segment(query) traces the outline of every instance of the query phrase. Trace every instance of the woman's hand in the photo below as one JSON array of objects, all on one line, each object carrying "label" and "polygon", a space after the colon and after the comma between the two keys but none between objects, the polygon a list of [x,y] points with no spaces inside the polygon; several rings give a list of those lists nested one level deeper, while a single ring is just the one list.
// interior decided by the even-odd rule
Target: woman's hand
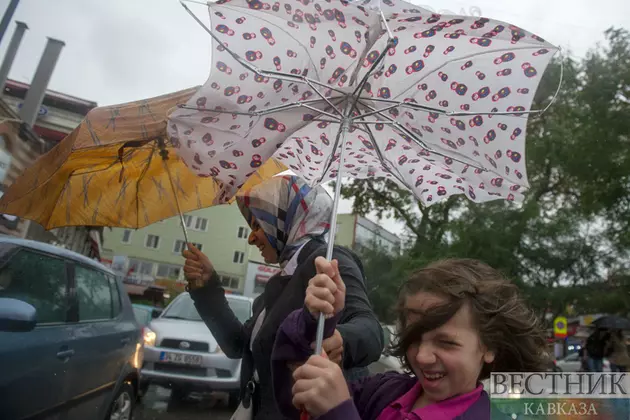
[{"label": "woman's hand", "polygon": [[348,387],[340,367],[326,357],[312,355],[304,365],[296,369],[293,375],[295,383],[292,389],[294,406],[300,409],[305,408],[312,417],[318,417],[331,410],[350,398]]},{"label": "woman's hand", "polygon": [[193,244],[188,244],[188,249],[183,250],[182,254],[185,259],[184,270],[184,275],[191,287],[201,287],[209,281],[214,270],[209,258],[199,250]]},{"label": "woman's hand", "polygon": [[345,302],[345,294],[346,290],[345,285],[339,274],[338,263],[335,259],[331,263],[322,257],[318,257],[315,261],[316,270],[317,274],[310,280],[306,292],[305,301],[305,305],[308,311],[317,318],[321,312],[327,317],[331,317],[337,314],[343,310]]}]

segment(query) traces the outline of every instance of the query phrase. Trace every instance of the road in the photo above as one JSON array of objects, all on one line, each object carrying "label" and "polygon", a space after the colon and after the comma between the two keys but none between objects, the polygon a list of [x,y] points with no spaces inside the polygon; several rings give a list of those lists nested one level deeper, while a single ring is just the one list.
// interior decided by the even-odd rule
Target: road
[{"label": "road", "polygon": [[[142,401],[136,407],[133,420],[229,420],[234,410],[227,408],[227,395],[218,393],[198,394],[192,394],[184,400],[178,400],[171,397],[171,393],[169,389],[156,386],[151,386]],[[390,363],[383,361],[370,366],[370,370],[374,373],[382,372],[390,369]]]}]

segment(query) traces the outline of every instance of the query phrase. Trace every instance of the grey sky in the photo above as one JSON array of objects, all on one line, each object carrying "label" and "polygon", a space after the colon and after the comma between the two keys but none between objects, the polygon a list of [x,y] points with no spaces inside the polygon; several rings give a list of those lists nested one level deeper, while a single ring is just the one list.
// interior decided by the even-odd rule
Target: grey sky
[{"label": "grey sky", "polygon": [[[107,105],[151,97],[205,83],[209,73],[210,39],[200,26],[189,16],[176,0],[22,0],[12,20],[22,20],[29,26],[10,74],[10,78],[29,83],[34,73],[48,36],[62,40],[66,43],[49,85],[51,89]],[[578,56],[584,56],[587,50],[603,39],[603,31],[611,26],[630,28],[630,3],[626,0],[603,0],[597,3],[584,0],[472,0],[468,2],[453,0],[414,0],[411,2],[439,12],[446,10],[459,14],[471,14],[472,7],[477,7],[482,15],[506,21],[531,31]],[[0,57],[3,57],[15,26],[12,22],[0,46]],[[207,14],[203,6],[191,5],[192,10],[207,21]],[[4,12],[10,0],[0,0],[0,14]],[[386,227],[399,232],[400,227],[387,221]],[[351,203],[344,202],[339,210],[348,211]]]}]

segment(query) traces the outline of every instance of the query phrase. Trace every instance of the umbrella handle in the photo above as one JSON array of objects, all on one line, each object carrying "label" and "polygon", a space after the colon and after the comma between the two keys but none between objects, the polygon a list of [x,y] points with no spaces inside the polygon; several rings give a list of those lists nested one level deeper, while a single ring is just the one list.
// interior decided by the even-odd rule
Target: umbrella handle
[{"label": "umbrella handle", "polygon": [[300,420],[310,420],[310,416],[304,407],[302,407],[300,414]]}]

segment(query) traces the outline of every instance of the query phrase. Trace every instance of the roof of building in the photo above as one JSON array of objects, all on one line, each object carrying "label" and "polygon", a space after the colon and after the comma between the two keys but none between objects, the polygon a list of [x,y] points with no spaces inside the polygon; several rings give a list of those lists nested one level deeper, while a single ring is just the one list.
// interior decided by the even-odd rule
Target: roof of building
[{"label": "roof of building", "polygon": [[363,216],[357,216],[357,224],[364,226],[369,229],[373,231],[378,231],[379,235],[392,242],[400,243],[400,238],[395,234],[382,227],[382,226]]},{"label": "roof of building", "polygon": [[[89,111],[97,106],[96,102],[83,99],[62,93],[51,90],[47,90],[43,102],[44,105],[54,107],[82,115],[86,115]],[[6,83],[3,94],[23,99],[28,91],[30,85],[25,83],[9,79]]]},{"label": "roof of building", "polygon": [[54,255],[90,266],[93,268],[112,274],[115,274],[111,270],[102,264],[83,255],[73,251],[41,242],[18,238],[7,235],[0,235],[0,243],[9,244],[27,248]]}]

